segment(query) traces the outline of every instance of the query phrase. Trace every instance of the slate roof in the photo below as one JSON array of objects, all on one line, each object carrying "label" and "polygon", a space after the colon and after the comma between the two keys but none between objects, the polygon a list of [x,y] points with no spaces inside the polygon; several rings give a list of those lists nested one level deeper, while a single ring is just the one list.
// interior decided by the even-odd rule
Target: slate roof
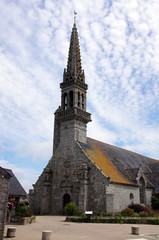
[{"label": "slate roof", "polygon": [[[113,182],[125,184],[136,184],[136,179],[139,168],[140,166],[148,179],[150,174],[153,175],[153,172],[154,168],[155,168],[159,169],[159,161],[136,153],[131,151],[126,150],[109,144],[105,143],[89,138],[87,138],[87,144],[81,143],[79,143],[82,148],[85,152],[88,157],[97,165],[97,167],[101,169],[105,175],[105,176],[110,177],[111,181]],[[149,182],[150,178],[148,181],[149,186],[154,186],[150,180]],[[159,171],[158,174],[159,176]],[[152,176],[151,179],[152,181]]]},{"label": "slate roof", "polygon": [[11,171],[13,170],[7,169],[4,170],[6,171],[12,176],[10,180],[10,184],[9,195],[20,196],[27,196],[27,194],[23,187],[22,187],[20,183],[17,179],[13,172]]},{"label": "slate roof", "polygon": [[157,163],[151,163],[146,165],[149,167],[150,171],[151,172],[147,172],[146,175],[149,180],[155,185],[155,191],[158,192],[159,192],[159,164]]}]

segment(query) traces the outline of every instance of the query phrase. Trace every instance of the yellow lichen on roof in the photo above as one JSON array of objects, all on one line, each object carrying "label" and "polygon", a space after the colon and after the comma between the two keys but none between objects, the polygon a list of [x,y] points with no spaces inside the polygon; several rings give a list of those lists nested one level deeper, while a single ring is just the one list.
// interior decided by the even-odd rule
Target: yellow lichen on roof
[{"label": "yellow lichen on roof", "polygon": [[130,182],[123,176],[112,162],[107,158],[102,150],[99,146],[96,146],[92,141],[91,143],[91,147],[92,145],[93,150],[89,149],[86,149],[86,152],[90,159],[94,162],[95,162],[99,169],[101,169],[106,176],[109,177],[110,177],[111,181],[115,182],[122,183],[130,184]]}]

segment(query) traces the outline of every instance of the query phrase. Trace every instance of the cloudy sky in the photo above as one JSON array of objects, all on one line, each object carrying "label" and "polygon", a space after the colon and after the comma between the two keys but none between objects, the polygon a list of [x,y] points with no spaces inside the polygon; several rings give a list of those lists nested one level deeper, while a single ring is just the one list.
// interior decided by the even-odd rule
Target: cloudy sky
[{"label": "cloudy sky", "polygon": [[153,158],[159,159],[159,31],[159,1],[153,0],[82,0],[0,0],[0,7],[0,166],[12,169],[27,191],[37,179],[52,155],[54,112],[60,104],[60,92],[59,83],[62,82],[63,71],[67,64],[68,53],[70,36],[73,24],[73,11],[78,12],[76,21],[79,35],[82,62],[82,66],[85,71],[86,81],[89,87],[87,95],[87,109],[92,115],[92,122],[88,124],[88,136],[102,141],[128,149]]}]

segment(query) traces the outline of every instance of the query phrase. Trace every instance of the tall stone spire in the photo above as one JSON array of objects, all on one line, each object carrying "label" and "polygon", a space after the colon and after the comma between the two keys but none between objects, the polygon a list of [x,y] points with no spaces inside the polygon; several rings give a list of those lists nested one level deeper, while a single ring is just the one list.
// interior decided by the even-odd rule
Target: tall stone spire
[{"label": "tall stone spire", "polygon": [[72,76],[73,77],[78,77],[81,73],[82,68],[81,63],[80,48],[79,43],[78,34],[76,26],[76,24],[74,23],[71,36],[70,42],[69,53],[67,67],[67,72],[69,72]]},{"label": "tall stone spire", "polygon": [[[68,58],[67,64],[67,68],[65,70],[64,68],[63,82],[60,86],[61,88],[69,84],[69,83],[78,82],[79,85],[81,81],[83,83],[85,82],[85,79],[84,70],[82,70],[82,66],[80,52],[80,47],[79,43],[78,34],[75,22],[72,29],[72,30],[70,42]],[[87,84],[83,84],[81,85],[84,86],[85,89],[87,89]]]},{"label": "tall stone spire", "polygon": [[63,81],[60,85],[61,90],[61,105],[55,113],[54,141],[54,150],[58,145],[58,144],[65,140],[65,137],[63,137],[63,133],[68,139],[70,135],[69,141],[79,141],[85,143],[87,142],[86,133],[86,124],[91,121],[91,114],[86,111],[87,100],[86,98],[88,86],[85,82],[85,77],[84,70],[82,70],[81,58],[80,53],[80,49],[78,35],[76,24],[74,23],[71,34],[69,52],[68,57],[67,68],[64,69]]}]

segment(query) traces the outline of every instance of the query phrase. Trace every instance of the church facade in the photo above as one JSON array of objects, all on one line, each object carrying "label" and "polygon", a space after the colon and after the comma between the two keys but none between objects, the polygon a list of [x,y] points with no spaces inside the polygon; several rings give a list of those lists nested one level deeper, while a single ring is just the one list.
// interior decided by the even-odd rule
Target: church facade
[{"label": "church facade", "polygon": [[35,188],[29,192],[30,198],[30,203],[35,214],[63,214],[63,210],[65,205],[70,202],[74,202],[77,206],[79,210],[83,211],[90,210],[97,214],[103,211],[107,213],[119,212],[133,202],[142,204],[151,205],[151,196],[153,191],[159,191],[159,161],[138,154],[133,152],[92,139],[87,137],[87,125],[91,120],[91,114],[87,112],[86,103],[87,105],[87,92],[88,86],[85,81],[85,75],[82,69],[80,50],[78,35],[76,24],[74,24],[72,30],[69,51],[67,67],[64,71],[62,84],[60,84],[61,92],[61,106],[55,111],[54,133],[53,155],[37,181],[33,186]]}]

